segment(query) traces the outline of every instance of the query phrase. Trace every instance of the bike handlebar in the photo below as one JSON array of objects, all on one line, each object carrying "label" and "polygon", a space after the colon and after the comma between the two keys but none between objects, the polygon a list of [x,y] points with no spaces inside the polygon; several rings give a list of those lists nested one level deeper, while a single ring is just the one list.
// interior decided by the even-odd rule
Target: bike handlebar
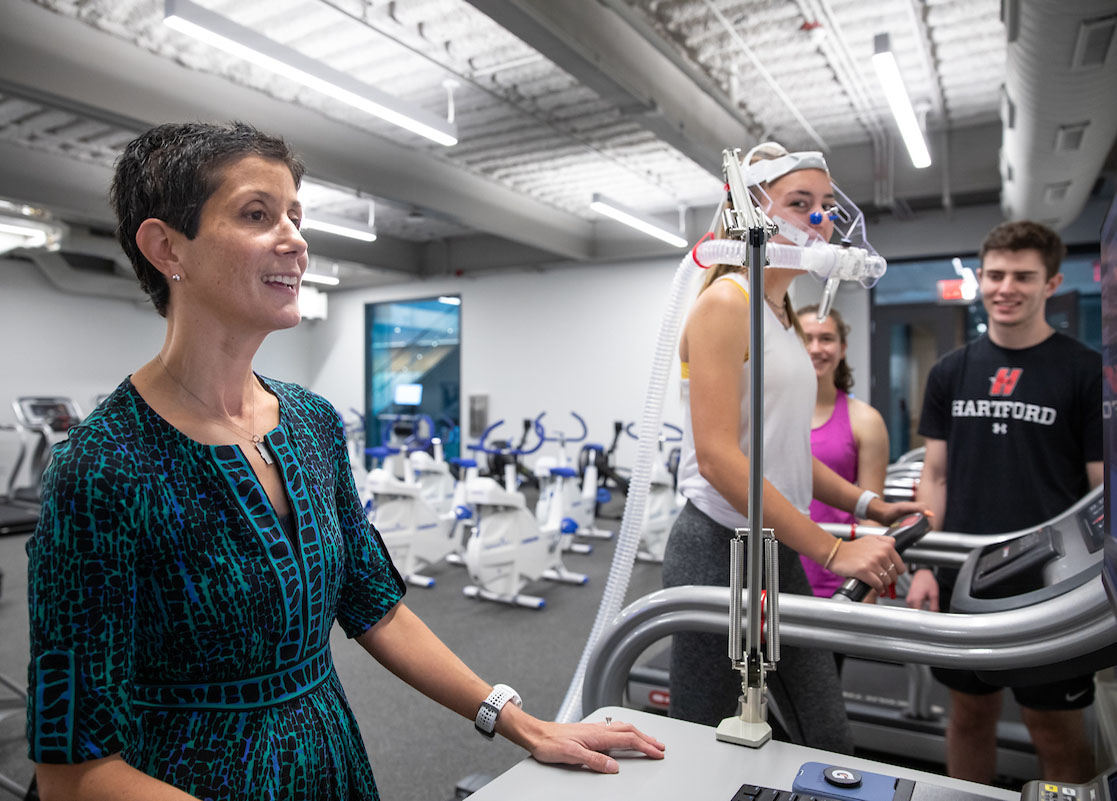
[{"label": "bike handlebar", "polygon": [[542,437],[534,448],[526,449],[521,447],[513,448],[509,447],[505,448],[486,448],[485,441],[492,432],[505,422],[502,418],[485,429],[476,445],[473,444],[466,446],[471,450],[497,455],[501,454],[518,456],[521,455],[528,455],[540,449],[543,443]]},{"label": "bike handlebar", "polygon": [[[683,431],[680,427],[665,421],[663,421],[660,426],[675,432],[678,436],[670,437],[664,436],[662,441],[667,442],[677,442],[682,440],[683,436]],[[634,421],[627,424],[625,431],[632,439],[638,439],[638,434],[633,432],[633,428],[637,423]]]},{"label": "bike handlebar", "polygon": [[[578,413],[571,411],[570,413],[581,426],[581,435],[577,437],[562,437],[566,443],[575,443],[583,441],[588,437],[588,428],[584,420]],[[535,420],[535,427],[538,434],[542,437],[544,441],[559,441],[559,437],[547,437],[541,421],[547,412],[542,412]],[[563,432],[559,432],[561,437]]]}]

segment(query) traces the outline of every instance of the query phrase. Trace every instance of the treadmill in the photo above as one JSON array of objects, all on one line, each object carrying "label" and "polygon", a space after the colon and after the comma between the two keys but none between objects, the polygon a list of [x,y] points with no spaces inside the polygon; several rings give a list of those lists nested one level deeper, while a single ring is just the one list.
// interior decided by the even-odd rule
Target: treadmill
[{"label": "treadmill", "polygon": [[41,502],[41,483],[43,474],[51,459],[53,446],[67,438],[69,429],[81,422],[82,415],[76,403],[69,398],[57,396],[18,397],[12,404],[17,422],[29,440],[28,457],[28,483],[17,487],[18,471],[14,471],[9,481],[9,498],[37,505]]},{"label": "treadmill", "polygon": [[[929,534],[905,556],[915,563],[961,567],[950,603],[953,613],[974,615],[1027,609],[1089,583],[1100,583],[1105,536],[1104,491],[1100,485],[1062,514],[1038,527],[996,535]],[[926,753],[942,759],[948,692],[932,678],[926,666],[868,663],[854,659],[846,664],[855,669],[843,677],[848,712],[858,745],[877,752],[908,757]],[[1117,663],[1117,642],[1081,656],[1037,667],[978,671],[979,676],[993,683],[1009,686],[1056,680],[1105,668]],[[1033,774],[1033,748],[1026,728],[1019,720],[1019,709],[1008,695],[997,731],[998,761],[1000,773],[1020,779]],[[907,698],[895,690],[872,693],[870,679],[881,686],[901,686],[906,672]]]},{"label": "treadmill", "polygon": [[[27,534],[34,530],[37,523],[41,501],[41,483],[43,474],[51,459],[53,446],[67,438],[69,430],[83,419],[80,410],[74,401],[65,397],[52,396],[36,397],[27,396],[18,398],[12,403],[17,425],[0,425],[0,440],[15,445],[16,456],[7,481],[6,491],[0,490],[0,535]],[[21,484],[21,476],[27,477]]]},{"label": "treadmill", "polygon": [[9,480],[0,485],[0,536],[28,534],[33,531],[38,521],[39,513],[38,503],[22,501],[11,497],[10,486],[22,468],[28,449],[26,438],[20,428],[14,425],[0,424],[0,454],[3,454],[3,464],[9,465]]},{"label": "treadmill", "polygon": [[[830,600],[781,595],[783,640],[790,643],[833,650],[852,655],[843,671],[843,686],[856,745],[872,752],[918,760],[943,760],[946,692],[931,677],[927,666],[970,667],[1004,684],[1033,683],[1097,670],[1117,664],[1117,636],[1100,581],[1105,537],[1104,492],[1099,486],[1063,513],[1035,528],[994,535],[931,532],[905,552],[904,559],[918,564],[961,567],[949,615],[876,604],[837,608]],[[633,604],[616,620],[617,640],[598,643],[602,652],[647,638],[651,630],[719,630],[711,623],[717,592],[728,599],[728,589],[687,587],[663,591]],[[627,672],[625,686],[631,707],[662,710],[667,705],[667,677],[665,653]],[[1022,722],[1003,718],[998,728],[998,773],[1018,778],[1034,775],[1034,751]],[[587,692],[591,682],[600,685],[599,696],[589,696],[598,706],[621,701],[614,694],[618,656],[602,653],[599,676],[587,671]],[[857,526],[858,535],[884,532],[883,527]],[[1085,633],[1079,648],[1070,632],[1079,627]],[[834,527],[830,533],[848,536],[848,526]],[[684,616],[693,616],[693,625],[681,625]],[[620,627],[634,627],[622,635]]]}]

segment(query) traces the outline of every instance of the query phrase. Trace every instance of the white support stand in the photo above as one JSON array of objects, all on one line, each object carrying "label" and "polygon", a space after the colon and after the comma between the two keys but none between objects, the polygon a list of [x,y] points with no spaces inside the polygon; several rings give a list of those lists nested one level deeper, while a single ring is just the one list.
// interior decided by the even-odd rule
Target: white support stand
[{"label": "white support stand", "polygon": [[610,540],[614,537],[614,532],[610,530],[600,529],[595,526],[588,528],[580,528],[575,532],[576,536],[587,538]]},{"label": "white support stand", "polygon": [[757,748],[771,739],[772,729],[767,720],[767,701],[762,697],[763,689],[746,688],[740,700],[741,710],[737,716],[723,719],[716,729],[716,738],[720,741]]},{"label": "white support stand", "polygon": [[588,581],[588,577],[586,574],[576,573],[568,570],[564,567],[560,566],[556,568],[548,568],[542,574],[542,578],[553,581],[579,585],[585,585]]},{"label": "white support stand", "polygon": [[498,594],[473,585],[463,587],[463,594],[468,597],[495,602],[521,606],[534,609],[542,609],[545,605],[545,600],[540,597],[523,594],[509,595]]},{"label": "white support stand", "polygon": [[[756,557],[749,567],[749,626],[746,630],[747,642],[743,644],[741,636],[743,565],[745,529],[737,529],[730,543],[730,612],[729,657],[742,676],[742,692],[737,715],[723,719],[716,729],[716,738],[720,741],[757,748],[771,740],[772,730],[767,721],[767,695],[765,676],[779,658],[778,615],[778,548],[772,529],[763,529],[762,547],[749,550],[763,555],[768,582],[768,591],[764,600],[760,601],[760,558]],[[761,643],[759,606],[766,606],[767,642]]]},{"label": "white support stand", "polygon": [[[738,528],[730,544],[730,595],[729,658],[742,675],[742,693],[738,715],[723,720],[717,729],[717,740],[756,748],[771,740],[771,729],[767,721],[765,674],[779,659],[778,601],[779,591],[777,544],[772,529],[763,529],[763,313],[751,313],[749,323],[749,373],[750,377],[748,529]],[[766,246],[769,237],[777,231],[761,210],[754,206],[740,171],[740,154],[738,150],[727,150],[722,153],[725,176],[733,206],[724,210],[727,235],[748,240],[749,296],[754,299],[764,298],[764,272],[767,265]],[[745,644],[741,643],[742,589],[750,592]],[[767,598],[761,602],[762,560],[767,574]],[[762,643],[762,606],[766,607],[767,641]],[[744,535],[749,535],[747,577],[744,568]]]}]

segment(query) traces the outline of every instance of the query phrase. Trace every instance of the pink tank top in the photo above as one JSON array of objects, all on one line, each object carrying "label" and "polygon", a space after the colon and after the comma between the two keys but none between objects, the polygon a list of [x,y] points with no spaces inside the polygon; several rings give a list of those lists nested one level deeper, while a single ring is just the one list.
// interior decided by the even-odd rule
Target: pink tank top
[{"label": "pink tank top", "polygon": [[[849,418],[847,393],[838,390],[832,415],[822,426],[811,430],[811,454],[848,481],[856,483],[858,474],[858,453]],[[801,561],[815,595],[821,597],[830,597],[845,579],[830,571],[825,569],[809,558],[801,556]],[[813,499],[810,505],[810,520],[821,523],[851,523],[855,521],[855,516]]]}]

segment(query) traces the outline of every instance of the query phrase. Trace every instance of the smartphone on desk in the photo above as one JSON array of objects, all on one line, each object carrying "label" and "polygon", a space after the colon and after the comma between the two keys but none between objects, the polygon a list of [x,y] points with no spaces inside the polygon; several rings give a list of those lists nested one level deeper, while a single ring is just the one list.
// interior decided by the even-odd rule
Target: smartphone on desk
[{"label": "smartphone on desk", "polygon": [[912,781],[856,769],[816,762],[807,762],[802,765],[793,783],[793,791],[800,794],[820,798],[837,799],[841,801],[910,801],[914,785]]}]

